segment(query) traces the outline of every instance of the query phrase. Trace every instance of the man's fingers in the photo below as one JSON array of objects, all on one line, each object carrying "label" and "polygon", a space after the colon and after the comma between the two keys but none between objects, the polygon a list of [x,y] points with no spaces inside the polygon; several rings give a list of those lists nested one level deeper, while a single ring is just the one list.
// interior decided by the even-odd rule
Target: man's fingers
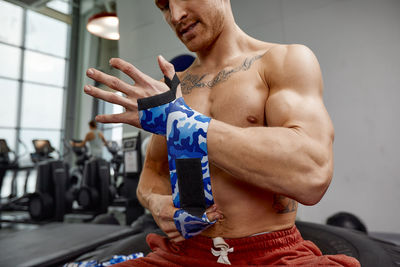
[{"label": "man's fingers", "polygon": [[[104,123],[127,123],[128,120],[131,120],[133,123],[135,120],[136,119],[132,117],[132,114],[122,113],[118,113],[120,114],[109,114],[97,115],[95,119],[97,122]],[[127,118],[127,116],[130,116],[130,118]],[[135,126],[138,127],[140,126]]]},{"label": "man's fingers", "polygon": [[169,240],[172,242],[176,243],[181,242],[185,240],[184,237],[180,236],[172,239]]},{"label": "man's fingers", "polygon": [[169,233],[176,232],[177,230],[175,225],[174,222],[169,222],[167,223],[163,223],[160,227],[165,233]]},{"label": "man's fingers", "polygon": [[171,241],[175,243],[180,242],[185,240],[185,239],[175,228],[175,231],[168,233],[166,233],[167,235],[170,240]]},{"label": "man's fingers", "polygon": [[152,78],[148,76],[131,64],[119,58],[111,58],[109,62],[111,66],[120,70],[126,74],[131,78],[137,83],[141,84],[145,83],[149,83],[149,81],[153,79]]},{"label": "man's fingers", "polygon": [[167,233],[166,233],[169,238],[172,239],[179,237],[181,237],[181,235],[175,228],[175,231]]},{"label": "man's fingers", "polygon": [[223,219],[223,217],[222,213],[218,210],[216,205],[215,204],[211,206],[206,210],[206,214],[210,222],[211,221]]},{"label": "man's fingers", "polygon": [[103,100],[111,103],[120,105],[128,109],[132,110],[137,108],[137,103],[133,103],[126,98],[115,93],[109,92],[106,91],[95,87],[90,85],[86,85],[84,88],[85,93],[92,96]]},{"label": "man's fingers", "polygon": [[219,220],[223,219],[223,215],[217,211],[215,212],[211,212],[207,213],[207,216],[210,222],[217,220]]},{"label": "man's fingers", "polygon": [[[172,80],[176,72],[174,66],[163,57],[160,54],[158,57],[158,63],[160,68],[164,75],[165,76]],[[181,97],[182,95],[181,89],[181,85],[179,83],[177,90],[177,97]]]},{"label": "man's fingers", "polygon": [[163,231],[168,237],[172,242],[179,242],[185,240],[182,236],[177,230],[175,225],[174,222],[169,222],[163,225],[165,226],[161,227],[160,227]]},{"label": "man's fingers", "polygon": [[131,94],[134,91],[132,86],[113,76],[104,73],[93,68],[91,68],[86,71],[88,77],[101,83],[104,84],[113,89],[121,92],[127,95]]},{"label": "man's fingers", "polygon": [[172,64],[165,59],[165,58],[160,55],[158,57],[158,63],[161,70],[165,76],[172,80],[175,74],[175,70],[173,64]]},{"label": "man's fingers", "polygon": [[214,204],[210,206],[206,209],[206,213],[211,212],[213,212],[217,210],[217,208],[216,204]]}]

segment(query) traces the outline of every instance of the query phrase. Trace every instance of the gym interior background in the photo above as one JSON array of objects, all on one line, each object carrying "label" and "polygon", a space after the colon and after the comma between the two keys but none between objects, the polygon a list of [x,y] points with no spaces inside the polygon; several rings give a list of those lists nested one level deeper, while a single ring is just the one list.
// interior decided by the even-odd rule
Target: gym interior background
[{"label": "gym interior background", "polygon": [[[300,43],[309,46],[313,50],[320,62],[325,84],[324,100],[333,121],[336,135],[334,145],[335,163],[334,176],[330,188],[320,203],[311,207],[300,206],[298,214],[299,219],[323,224],[329,216],[342,210],[357,215],[367,226],[369,231],[390,232],[398,233],[400,218],[398,205],[400,201],[400,147],[399,132],[400,66],[400,0],[295,0],[231,0],[237,23],[246,32],[257,39],[280,43]],[[27,150],[17,139],[28,145],[28,151],[34,151],[30,141],[35,138],[49,139],[55,148],[63,151],[63,139],[82,138],[88,130],[87,122],[99,113],[120,112],[122,108],[94,100],[83,93],[83,85],[94,83],[85,76],[86,68],[94,67],[128,81],[127,77],[109,67],[108,60],[112,57],[121,57],[156,79],[162,76],[157,65],[156,56],[161,54],[168,59],[188,52],[176,38],[151,0],[124,0],[41,1],[37,6],[21,5],[32,1],[11,1],[0,0],[0,92],[1,96],[0,115],[0,138],[6,139],[11,149],[20,154]],[[115,41],[99,38],[86,31],[86,24],[89,17],[108,8],[115,8],[119,18],[120,41]],[[107,139],[116,141],[120,144],[123,137],[139,130],[126,125],[110,125],[100,125]],[[6,196],[11,177],[6,176],[1,193]],[[19,160],[26,162],[30,160],[28,155]],[[35,179],[30,179],[31,188]],[[104,150],[105,157],[111,156]]]}]

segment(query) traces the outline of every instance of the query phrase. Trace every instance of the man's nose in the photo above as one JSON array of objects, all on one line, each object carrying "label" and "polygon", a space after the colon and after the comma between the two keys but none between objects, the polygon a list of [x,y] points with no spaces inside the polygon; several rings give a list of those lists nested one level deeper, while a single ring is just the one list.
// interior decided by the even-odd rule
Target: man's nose
[{"label": "man's nose", "polygon": [[182,6],[183,5],[176,3],[180,1],[170,1],[169,7],[170,9],[171,18],[171,22],[172,24],[176,24],[180,22],[181,20],[187,16],[187,14],[185,8]]}]

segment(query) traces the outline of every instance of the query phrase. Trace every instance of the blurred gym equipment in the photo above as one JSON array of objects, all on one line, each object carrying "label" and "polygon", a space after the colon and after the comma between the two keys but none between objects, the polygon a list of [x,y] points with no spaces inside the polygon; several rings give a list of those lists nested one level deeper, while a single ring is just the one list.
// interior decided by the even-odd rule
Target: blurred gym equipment
[{"label": "blurred gym equipment", "polygon": [[[4,198],[1,198],[0,207],[0,229],[1,227],[1,222],[12,222],[11,218],[3,216],[2,211],[27,211],[27,207],[29,200],[27,189],[28,179],[30,174],[34,167],[35,166],[20,166],[18,162],[19,158],[23,155],[16,155],[14,151],[9,148],[6,139],[0,139],[0,191],[2,190],[4,178],[8,171],[12,171],[12,178],[11,183],[10,194]],[[18,196],[17,187],[17,178],[18,174],[23,171],[26,172],[25,176],[23,196]],[[11,160],[10,154],[14,154],[13,160]],[[25,148],[26,146],[22,143]]]}]

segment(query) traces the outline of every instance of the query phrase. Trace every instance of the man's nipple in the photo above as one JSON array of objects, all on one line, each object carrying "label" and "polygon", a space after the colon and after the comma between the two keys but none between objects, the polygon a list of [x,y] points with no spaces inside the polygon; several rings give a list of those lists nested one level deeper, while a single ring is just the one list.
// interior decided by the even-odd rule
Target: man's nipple
[{"label": "man's nipple", "polygon": [[249,115],[251,116],[247,116],[247,121],[253,124],[255,124],[259,121],[258,120],[256,117]]}]

